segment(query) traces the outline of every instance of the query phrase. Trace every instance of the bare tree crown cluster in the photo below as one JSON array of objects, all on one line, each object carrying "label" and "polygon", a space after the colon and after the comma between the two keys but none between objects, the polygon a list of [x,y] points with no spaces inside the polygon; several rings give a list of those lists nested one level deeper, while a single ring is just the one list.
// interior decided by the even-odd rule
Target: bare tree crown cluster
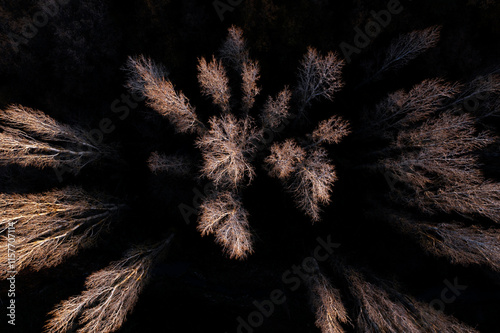
[{"label": "bare tree crown cluster", "polygon": [[[399,231],[409,234],[430,254],[446,258],[453,264],[486,266],[496,271],[500,268],[500,259],[497,254],[500,241],[499,228],[475,225],[479,217],[495,223],[500,223],[500,184],[484,176],[479,154],[499,139],[490,131],[487,119],[498,116],[499,78],[496,70],[487,75],[482,75],[467,84],[451,83],[439,78],[424,80],[407,91],[400,90],[390,94],[365,114],[364,122],[358,132],[364,143],[367,138],[386,145],[367,154],[368,158],[376,157],[375,161],[364,165],[370,170],[382,171],[390,186],[389,203],[377,200],[377,218],[390,221]],[[356,316],[352,316],[356,328],[360,332],[476,332],[478,331],[430,307],[402,294],[387,283],[374,278],[378,283],[368,282],[362,274],[337,262],[334,266],[350,287],[347,298],[355,300]],[[391,44],[382,67],[375,76],[391,68],[397,68],[438,42],[439,28],[433,27],[401,36]],[[316,315],[323,332],[343,332],[344,322],[337,320],[335,312],[330,315],[330,326],[321,325],[323,316],[321,304],[314,307],[319,310]],[[428,221],[422,221],[417,214],[403,214],[400,210],[379,208],[395,204],[417,208],[429,217]],[[437,223],[430,219],[440,213],[461,214],[466,220]],[[277,175],[283,176],[288,173],[275,171]],[[471,101],[481,105],[470,106]],[[335,309],[343,309],[340,303]]]},{"label": "bare tree crown cluster", "polygon": [[[463,333],[477,333],[477,330],[440,311],[401,292],[394,282],[381,279],[372,273],[362,273],[359,269],[346,265],[342,260],[332,257],[329,261],[334,274],[330,277],[323,272],[317,267],[308,278],[307,283],[312,307],[316,315],[316,326],[324,333],[345,333],[348,326],[354,327],[355,331],[360,333],[371,332],[402,332]],[[348,286],[343,292],[334,287],[334,282]]]},{"label": "bare tree crown cluster", "polygon": [[[19,272],[28,269],[36,271],[58,265],[81,250],[96,245],[103,234],[111,227],[124,205],[113,198],[101,195],[92,195],[77,187],[67,187],[62,189],[33,194],[0,194],[0,207],[2,211],[0,218],[0,247],[1,273],[0,278],[4,279],[10,276],[12,269],[8,267],[11,250],[7,232],[11,227],[15,228],[15,270]],[[167,240],[152,246],[138,246],[127,252],[124,258],[99,271],[93,273],[88,277],[85,285],[87,289],[81,295],[72,297],[56,306],[51,313],[52,317],[45,326],[45,332],[49,333],[77,331],[82,333],[113,332],[120,328],[133,308],[140,293],[148,281],[154,263],[171,240],[171,235]]]},{"label": "bare tree crown cluster", "polygon": [[[497,139],[489,130],[478,130],[472,114],[458,112],[452,100],[458,92],[456,84],[445,84],[440,80],[425,81],[413,87],[409,94],[396,93],[389,96],[391,108],[385,101],[377,106],[374,117],[379,119],[379,124],[386,128],[386,134],[390,131],[389,126],[396,130],[393,135],[384,136],[390,140],[389,149],[384,149],[381,154],[382,158],[376,162],[378,166],[388,173],[396,184],[391,188],[398,201],[418,207],[425,213],[448,212],[455,212],[469,217],[482,216],[500,223],[500,184],[485,178],[481,170],[478,153]],[[407,123],[414,123],[413,127],[401,126]],[[451,106],[446,108],[446,99]],[[430,91],[437,92],[431,95]]]},{"label": "bare tree crown cluster", "polygon": [[[0,193],[0,279],[10,277],[12,271],[39,270],[59,265],[82,250],[96,245],[104,233],[111,228],[125,205],[117,199],[99,194],[91,194],[78,187],[69,186],[47,192],[23,194]],[[16,164],[22,167],[31,166],[41,168],[64,168],[78,174],[82,168],[107,156],[114,156],[115,152],[108,146],[94,142],[83,129],[62,124],[38,110],[16,105],[0,110],[0,165]],[[87,291],[62,303],[51,312],[54,316],[45,327],[45,332],[68,332],[78,328],[78,332],[113,332],[119,329],[134,306],[140,292],[146,283],[151,270],[153,257],[157,256],[162,245],[152,249],[142,248],[130,252],[125,259],[91,275],[86,282]],[[169,169],[168,163],[180,164],[183,160],[167,161],[158,156],[154,164],[159,169]],[[13,244],[15,249],[15,261],[11,263]],[[16,230],[11,235],[10,230]]]},{"label": "bare tree crown cluster", "polygon": [[[341,75],[344,63],[334,52],[324,55],[310,46],[299,65],[297,82],[294,87],[285,86],[274,96],[268,96],[257,114],[258,97],[261,92],[259,63],[251,58],[242,30],[233,26],[218,52],[218,57],[199,57],[197,67],[201,95],[210,100],[219,112],[204,123],[186,96],[176,89],[162,66],[143,56],[129,57],[126,67],[129,76],[126,85],[129,90],[146,98],[146,105],[168,120],[178,134],[193,135],[193,145],[199,149],[201,158],[198,178],[209,181],[215,189],[200,205],[197,229],[202,236],[212,235],[229,258],[244,259],[254,252],[254,237],[250,226],[251,216],[243,204],[245,188],[253,183],[259,169],[255,162],[260,161],[270,177],[277,178],[292,197],[297,207],[314,222],[321,220],[321,209],[329,204],[337,174],[326,145],[338,144],[351,133],[351,124],[337,115],[322,120],[304,138],[289,137],[277,142],[265,141],[265,132],[280,132],[293,116],[304,121],[315,100],[324,99],[331,101],[344,84]],[[499,115],[500,76],[495,72],[465,84],[451,83],[439,78],[424,80],[408,90],[399,90],[388,95],[365,116],[360,137],[380,140],[386,145],[374,153],[376,160],[367,164],[368,168],[389,174],[392,182],[389,197],[391,204],[416,208],[429,217],[442,213],[452,213],[466,218],[468,222],[436,223],[382,209],[384,217],[403,232],[411,235],[428,253],[447,258],[453,263],[465,265],[483,265],[500,271],[500,233],[498,229],[474,225],[477,217],[500,224],[500,184],[484,176],[478,153],[497,140],[483,120]],[[95,244],[106,229],[110,228],[124,205],[114,198],[90,194],[76,186],[46,192],[27,194],[0,194],[0,265],[8,264],[9,248],[6,233],[10,225],[16,228],[16,270],[37,270],[58,265],[79,251]],[[316,316],[316,325],[324,333],[342,333],[351,325],[359,332],[433,332],[438,333],[478,332],[472,328],[404,294],[394,285],[331,258],[332,277],[323,272],[317,263],[307,282],[311,304]],[[172,237],[160,243],[133,247],[121,259],[86,277],[85,291],[62,302],[50,313],[51,317],[44,328],[47,333],[77,331],[83,333],[116,331],[122,326],[152,274],[152,268],[164,252]],[[13,105],[0,112],[0,165],[14,164],[41,168],[67,166],[76,174],[84,167],[111,153],[109,147],[94,143],[82,129],[60,123],[37,110]],[[402,35],[390,44],[384,61],[374,77],[391,69],[398,69],[438,42],[440,27],[432,27]],[[195,171],[190,159],[183,156],[153,152],[147,162],[151,172],[191,177]],[[481,95],[482,106],[464,113],[460,104]],[[241,87],[234,87],[230,78],[236,72]],[[235,101],[235,91],[241,91],[241,101]],[[7,268],[2,267],[0,278],[6,278]],[[335,285],[341,281],[347,288],[343,291]]]},{"label": "bare tree crown cluster", "polygon": [[[162,68],[143,56],[128,59],[129,80],[127,85],[133,92],[139,92],[146,97],[149,106],[168,119],[179,133],[196,133],[195,145],[201,150],[202,160],[201,175],[213,183],[216,189],[215,193],[207,198],[201,206],[198,228],[202,235],[215,234],[215,239],[231,258],[246,258],[253,250],[253,242],[248,220],[249,214],[242,205],[242,191],[256,176],[254,162],[258,153],[263,151],[267,143],[263,140],[265,131],[276,131],[285,124],[291,115],[291,107],[296,105],[299,116],[305,116],[313,101],[321,97],[332,100],[336,92],[343,86],[341,72],[344,62],[331,52],[324,56],[314,49],[309,48],[300,65],[297,86],[292,90],[285,86],[275,97],[269,96],[262,108],[259,119],[255,119],[252,111],[255,107],[256,98],[262,90],[258,83],[260,76],[259,63],[251,59],[242,30],[234,26],[229,29],[227,38],[219,50],[220,59],[213,56],[209,62],[203,57],[198,59],[198,80],[202,94],[221,110],[221,114],[210,118],[206,125],[199,121],[194,109],[183,94],[174,90],[171,82],[162,75]],[[271,154],[265,161],[271,176],[276,176],[285,181],[285,186],[294,197],[298,207],[315,221],[320,219],[320,206],[330,202],[330,193],[336,177],[334,167],[325,149],[319,145],[326,143],[335,144],[350,132],[348,123],[337,116],[333,117],[320,123],[319,127],[310,135],[309,142],[301,148],[293,138],[271,146]],[[226,67],[240,75],[242,96],[239,104],[232,100],[232,90]],[[150,161],[156,170],[163,168],[164,158],[160,161],[157,155],[152,155]]]}]

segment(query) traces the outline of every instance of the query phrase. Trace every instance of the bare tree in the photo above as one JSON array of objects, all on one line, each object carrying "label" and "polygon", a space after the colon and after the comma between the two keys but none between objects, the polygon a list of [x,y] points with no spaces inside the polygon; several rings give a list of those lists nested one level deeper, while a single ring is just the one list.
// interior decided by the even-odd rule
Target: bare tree
[{"label": "bare tree", "polygon": [[241,75],[242,81],[242,90],[243,94],[242,99],[242,108],[245,114],[254,106],[255,98],[260,92],[260,88],[257,86],[257,82],[260,77],[259,72],[260,71],[258,62],[250,59],[248,50],[245,39],[243,37],[243,30],[232,25],[228,30],[228,35],[225,41],[219,50],[219,54],[223,62],[233,68],[237,73]]},{"label": "bare tree", "polygon": [[345,332],[342,325],[350,322],[347,312],[341,299],[340,291],[332,286],[328,280],[321,272],[317,272],[309,279],[308,284],[310,291],[310,297],[316,313],[316,326],[321,329],[321,333],[343,333]]},{"label": "bare tree", "polygon": [[418,333],[422,332],[439,333],[479,333],[476,330],[460,322],[454,318],[437,311],[430,306],[416,301],[410,297],[399,292],[385,283],[380,286],[365,280],[361,274],[349,268],[346,273],[350,291],[357,301],[358,308],[357,325],[357,331],[365,333],[388,332],[400,333],[398,332]]},{"label": "bare tree", "polygon": [[464,85],[464,87],[461,92],[451,104],[455,106],[462,105],[464,110],[471,113],[479,120],[500,115],[500,103],[499,99],[500,89],[500,74],[498,74],[499,70],[496,70],[486,75],[481,75]]},{"label": "bare tree", "polygon": [[152,172],[156,174],[162,172],[166,172],[173,175],[180,176],[186,176],[190,174],[192,167],[190,162],[187,157],[179,155],[171,155],[167,156],[163,154],[157,152],[153,152],[148,159],[147,163],[149,168]]},{"label": "bare tree", "polygon": [[255,174],[254,168],[250,162],[249,158],[256,148],[255,144],[261,138],[261,133],[256,130],[250,117],[238,120],[231,114],[226,114],[220,117],[212,117],[209,122],[210,127],[205,134],[196,141],[196,145],[202,150],[203,160],[202,174],[206,177],[214,182],[216,186],[226,186],[237,187],[246,177],[251,181]]},{"label": "bare tree", "polygon": [[466,266],[471,264],[484,265],[488,266],[500,272],[500,230],[492,228],[486,229],[475,226],[468,227],[457,223],[443,223],[437,224],[425,223],[421,223],[414,221],[402,221],[403,227],[412,233],[416,233],[419,237],[420,242],[426,251],[434,255],[448,258],[452,263]]},{"label": "bare tree", "polygon": [[[109,203],[102,198],[92,196],[75,186],[38,194],[0,194],[0,230],[4,231],[11,226],[15,227],[16,247],[16,270],[20,271],[28,267],[35,270],[55,266],[84,248],[93,245],[102,231],[108,227],[123,205],[113,203]],[[3,235],[0,239],[0,258],[2,265],[7,263],[9,249],[7,236]],[[4,277],[6,270],[2,270],[1,276]]]},{"label": "bare tree", "polygon": [[271,153],[265,160],[269,170],[269,175],[284,180],[288,178],[296,171],[296,168],[299,163],[303,162],[306,156],[306,151],[302,148],[292,139],[288,139],[281,143],[276,143],[271,146]]},{"label": "bare tree", "polygon": [[23,166],[33,166],[42,168],[49,167],[55,168],[64,166],[76,174],[88,164],[94,162],[106,155],[110,155],[114,152],[107,146],[100,144],[95,144],[82,129],[61,124],[40,111],[18,105],[12,105],[4,110],[0,110],[0,120],[3,124],[0,128],[0,165],[15,164]]},{"label": "bare tree", "polygon": [[270,95],[264,106],[261,114],[261,118],[264,128],[276,129],[282,124],[283,120],[289,116],[291,93],[286,86],[274,99]]},{"label": "bare tree", "polygon": [[226,72],[220,61],[217,61],[214,56],[208,64],[203,57],[198,60],[198,79],[203,96],[211,96],[213,103],[219,106],[223,111],[228,112],[229,110],[229,103],[230,95],[229,80],[226,74]]},{"label": "bare tree", "polygon": [[225,253],[231,258],[244,259],[253,252],[252,236],[249,230],[248,217],[248,213],[244,208],[239,197],[228,191],[216,192],[205,200],[200,207],[201,211],[199,219],[199,224],[197,228],[203,236],[211,234],[215,234],[217,243],[223,246]]},{"label": "bare tree", "polygon": [[164,69],[156,64],[150,59],[141,56],[136,58],[128,57],[127,67],[129,78],[126,85],[131,91],[147,98],[147,105],[166,118],[172,123],[178,133],[191,133],[199,131],[203,129],[204,125],[199,121],[195,112],[195,108],[190,105],[189,101],[182,92],[176,92],[173,85],[169,80],[165,79],[166,74]]},{"label": "bare tree", "polygon": [[349,123],[338,116],[334,116],[321,122],[317,128],[308,136],[310,143],[304,147],[300,147],[293,139],[288,139],[281,143],[276,143],[271,146],[271,154],[264,160],[270,176],[279,178],[286,184],[287,190],[291,192],[299,209],[303,210],[314,222],[320,220],[320,204],[325,205],[330,203],[330,193],[337,178],[334,167],[325,149],[319,146],[323,143],[339,143],[343,137],[349,134]]},{"label": "bare tree", "polygon": [[258,62],[254,61],[248,61],[243,64],[242,71],[242,89],[243,93],[242,102],[242,107],[244,112],[246,113],[254,106],[256,96],[260,93],[260,89],[257,85],[257,81],[260,77],[259,72],[259,67]]},{"label": "bare tree", "polygon": [[228,36],[223,44],[219,50],[220,55],[222,60],[226,62],[239,72],[241,72],[243,68],[243,65],[249,61],[249,51],[248,53],[246,42],[243,36],[243,31],[239,28],[232,25],[228,30]]},{"label": "bare tree", "polygon": [[108,333],[117,331],[125,321],[127,316],[134,308],[140,294],[149,280],[154,263],[171,241],[172,235],[167,240],[150,247],[142,246],[133,248],[126,253],[123,259],[112,263],[107,267],[90,275],[85,282],[86,290],[80,295],[72,297],[62,302],[49,313],[52,317],[45,326],[45,333],[60,333],[74,331],[76,325],[80,328],[76,332],[83,333],[90,333],[99,332]]},{"label": "bare tree", "polygon": [[400,130],[410,125],[427,118],[433,113],[448,99],[454,97],[458,90],[458,85],[445,82],[441,79],[427,79],[416,85],[409,91],[400,90],[388,95],[383,101],[376,105],[374,112],[369,114],[366,123],[368,130],[377,133],[391,129],[395,129]]},{"label": "bare tree", "polygon": [[332,101],[335,93],[343,87],[343,83],[341,79],[341,72],[345,62],[339,58],[336,54],[330,52],[325,56],[320,55],[316,49],[309,47],[307,52],[302,61],[299,68],[298,83],[296,90],[299,97],[299,116],[303,116],[307,108],[311,105],[312,101],[321,98],[325,98]]},{"label": "bare tree", "polygon": [[500,230],[495,228],[485,228],[473,225],[467,226],[459,222],[453,221],[449,223],[435,223],[427,221],[422,221],[414,215],[408,214],[403,214],[394,210],[382,208],[378,210],[377,215],[390,223],[401,232],[410,235],[429,254],[449,259],[451,263],[458,264],[466,266],[471,265],[483,265],[488,266],[496,271],[500,271]]},{"label": "bare tree", "polygon": [[455,212],[459,213],[468,217],[481,216],[488,218],[497,223],[500,223],[500,183],[494,182],[486,181],[480,184],[466,184],[453,186],[449,186],[434,192],[424,192],[416,198],[418,206],[424,211],[432,213],[443,211],[448,213]]},{"label": "bare tree", "polygon": [[320,122],[317,128],[312,132],[312,138],[316,144],[320,144],[324,142],[331,144],[337,144],[341,142],[341,140],[351,132],[349,128],[349,122],[345,121],[339,116],[334,115],[328,119]]},{"label": "bare tree", "polygon": [[288,189],[292,194],[299,209],[303,210],[314,222],[320,220],[320,204],[325,205],[329,204],[331,200],[330,195],[333,185],[337,178],[334,167],[328,158],[326,150],[322,148],[317,148],[307,153],[307,157],[296,168],[296,170],[289,183]]},{"label": "bare tree", "polygon": [[394,147],[404,152],[398,157],[385,159],[381,162],[387,170],[389,170],[394,178],[409,185],[417,191],[422,191],[426,189],[426,185],[434,186],[453,185],[465,182],[472,184],[482,182],[482,176],[478,166],[478,159],[473,153],[494,141],[488,132],[483,132],[476,134],[472,118],[467,115],[457,115],[447,112],[442,114],[437,118],[428,120],[414,129],[399,132]]},{"label": "bare tree", "polygon": [[416,205],[426,212],[433,213],[437,211],[456,212],[469,216],[478,214],[499,222],[500,192],[500,187],[498,183],[486,181],[479,168],[479,164],[475,152],[493,142],[491,135],[487,132],[476,133],[472,119],[469,115],[454,115],[447,111],[435,119],[428,120],[417,128],[399,133],[396,144],[404,152],[397,158],[387,158],[381,162],[384,168],[389,171],[394,179],[401,182],[413,190],[413,193],[406,193],[395,187],[393,189],[401,200],[412,205]]},{"label": "bare tree", "polygon": [[381,68],[378,71],[373,77],[377,76],[388,70],[395,70],[402,67],[417,57],[428,49],[436,46],[439,40],[441,27],[439,26],[433,26],[425,29],[413,31],[412,32],[401,35],[392,42],[386,52],[386,56]]},{"label": "bare tree", "polygon": [[382,332],[404,332],[413,333],[422,332],[417,320],[401,302],[394,302],[386,291],[373,284],[366,281],[361,274],[353,270],[349,270],[346,275],[349,285],[349,289],[356,300],[357,298],[358,314],[356,320],[357,332],[369,333]]}]

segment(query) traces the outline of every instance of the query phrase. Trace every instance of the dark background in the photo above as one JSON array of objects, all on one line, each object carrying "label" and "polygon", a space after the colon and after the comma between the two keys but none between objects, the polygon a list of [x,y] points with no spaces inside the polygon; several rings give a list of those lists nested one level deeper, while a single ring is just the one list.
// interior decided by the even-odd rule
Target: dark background
[{"label": "dark background", "polygon": [[[365,268],[386,279],[399,281],[400,290],[427,304],[440,296],[445,280],[456,279],[468,288],[444,310],[483,332],[499,332],[500,276],[480,267],[461,267],[427,255],[412,240],[392,229],[382,218],[370,219],[365,214],[375,209],[371,198],[384,196],[389,189],[382,178],[373,177],[354,167],[362,163],[367,144],[352,138],[329,150],[337,168],[339,180],[335,185],[331,204],[323,213],[323,221],[314,225],[294,207],[293,202],[277,180],[269,178],[260,166],[254,183],[243,192],[245,205],[250,214],[250,224],[256,238],[255,253],[246,262],[226,259],[210,237],[201,238],[196,229],[195,216],[187,225],[176,207],[181,203],[191,204],[194,196],[192,189],[203,187],[197,181],[151,174],[145,163],[150,152],[187,153],[199,160],[189,135],[176,135],[168,123],[141,104],[123,121],[111,111],[112,102],[126,94],[124,66],[127,56],[143,54],[164,65],[176,87],[188,96],[203,120],[214,108],[200,96],[196,76],[197,58],[215,53],[233,23],[243,29],[253,58],[260,61],[262,93],[256,103],[261,106],[268,94],[275,95],[285,84],[294,85],[299,61],[309,45],[324,51],[339,51],[340,42],[353,43],[356,25],[362,27],[370,18],[370,11],[386,9],[387,1],[298,1],[244,0],[221,20],[210,1],[127,0],[123,1],[71,0],[25,45],[14,51],[7,36],[11,32],[19,33],[25,18],[29,22],[38,9],[36,0],[0,1],[0,108],[15,103],[42,110],[60,121],[92,129],[104,118],[111,118],[117,129],[104,137],[105,142],[117,146],[123,161],[119,164],[105,163],[86,169],[78,176],[65,175],[60,182],[53,171],[2,167],[0,187],[3,192],[35,192],[72,184],[113,195],[127,202],[130,207],[96,248],[83,251],[60,266],[39,272],[22,272],[17,279],[17,328],[6,327],[7,332],[40,332],[49,312],[58,302],[81,292],[86,276],[118,259],[131,244],[158,239],[172,232],[176,235],[167,257],[156,266],[153,276],[121,332],[236,332],[238,315],[246,318],[254,309],[253,300],[266,300],[273,289],[283,289],[288,299],[254,332],[318,332],[304,286],[292,293],[281,277],[284,272],[302,261],[316,245],[316,237],[330,235],[341,246],[336,253],[352,265]],[[316,103],[313,122],[334,113],[340,114],[357,126],[362,111],[396,89],[410,87],[426,78],[441,77],[454,81],[466,81],[500,63],[500,5],[487,1],[402,1],[404,9],[344,70],[345,88],[332,103]],[[354,89],[366,76],[366,69],[378,61],[391,40],[399,34],[437,24],[443,27],[440,43],[399,72],[387,75],[379,82]],[[0,302],[6,302],[6,284],[1,283]],[[7,319],[2,315],[0,326],[4,332]],[[289,131],[282,136],[295,134]]]}]

